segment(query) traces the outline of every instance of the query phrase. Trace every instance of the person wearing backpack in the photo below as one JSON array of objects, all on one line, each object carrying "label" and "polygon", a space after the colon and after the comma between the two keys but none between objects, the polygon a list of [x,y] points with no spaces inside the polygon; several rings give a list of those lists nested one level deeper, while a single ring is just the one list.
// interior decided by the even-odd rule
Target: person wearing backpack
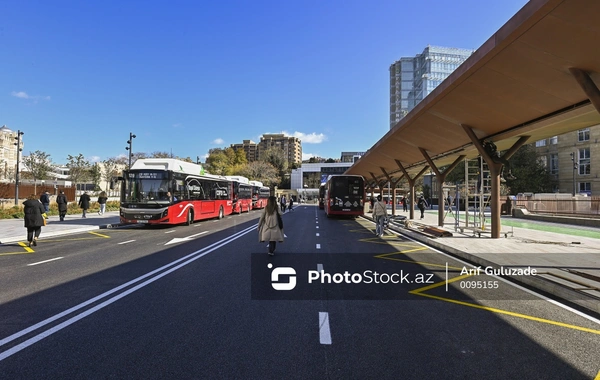
[{"label": "person wearing backpack", "polygon": [[427,203],[423,195],[421,195],[417,203],[417,206],[421,212],[421,216],[420,219],[423,219],[424,217],[424,213],[426,206],[427,208]]}]

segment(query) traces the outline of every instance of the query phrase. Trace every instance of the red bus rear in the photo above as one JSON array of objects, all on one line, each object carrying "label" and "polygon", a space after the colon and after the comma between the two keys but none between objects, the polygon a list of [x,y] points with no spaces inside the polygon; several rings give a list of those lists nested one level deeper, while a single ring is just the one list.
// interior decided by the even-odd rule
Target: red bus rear
[{"label": "red bus rear", "polygon": [[270,194],[270,187],[263,186],[262,182],[256,181],[250,181],[250,185],[252,186],[252,209],[261,209],[266,207],[267,201]]},{"label": "red bus rear", "polygon": [[330,175],[325,185],[325,191],[324,206],[327,216],[335,215],[360,216],[364,215],[365,190],[364,189],[364,177],[357,175]]},{"label": "red bus rear", "polygon": [[233,201],[233,205],[232,207],[233,213],[237,213],[240,214],[245,211],[249,213],[252,208],[252,187],[249,183],[248,178],[240,176],[226,176],[226,178],[232,182]]}]

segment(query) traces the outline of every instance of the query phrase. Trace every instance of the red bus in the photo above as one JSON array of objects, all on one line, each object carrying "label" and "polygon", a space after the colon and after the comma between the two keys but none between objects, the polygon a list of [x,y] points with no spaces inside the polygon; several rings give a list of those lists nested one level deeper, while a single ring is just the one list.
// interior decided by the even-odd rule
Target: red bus
[{"label": "red bus", "polygon": [[263,186],[262,182],[256,181],[251,181],[249,182],[252,187],[252,209],[261,209],[265,207],[268,199],[270,195],[270,187]]},{"label": "red bus", "polygon": [[364,177],[357,175],[330,175],[325,185],[324,207],[327,217],[334,215],[360,216],[364,215],[365,194]]},{"label": "red bus", "polygon": [[324,200],[325,198],[325,189],[326,183],[322,183],[319,188],[318,206],[320,210],[325,208]]},{"label": "red bus", "polygon": [[137,159],[130,169],[123,172],[121,191],[120,222],[126,224],[171,225],[184,223],[189,225],[196,221],[212,218],[221,218],[233,212],[233,201],[232,182],[224,177],[205,174],[202,166],[180,160],[164,158]]},{"label": "red bus", "polygon": [[232,182],[233,202],[233,208],[232,206],[233,213],[238,213],[240,214],[245,211],[249,213],[252,208],[252,187],[249,183],[248,178],[240,176],[226,176],[226,178]]}]

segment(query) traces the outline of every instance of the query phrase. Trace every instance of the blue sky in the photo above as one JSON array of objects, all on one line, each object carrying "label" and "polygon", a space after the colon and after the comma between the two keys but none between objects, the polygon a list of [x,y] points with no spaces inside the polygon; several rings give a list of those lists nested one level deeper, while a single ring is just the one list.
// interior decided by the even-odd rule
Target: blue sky
[{"label": "blue sky", "polygon": [[154,1],[7,0],[0,2],[0,125],[24,132],[24,154],[38,150],[49,153],[54,163],[66,163],[66,156],[82,154],[91,162],[128,154],[125,149],[130,132],[134,132],[133,152],[167,151],[181,157],[204,157],[210,148],[225,147],[249,138],[257,143],[263,133],[284,133],[301,138],[305,157],[315,156],[339,158],[342,151],[366,151],[389,130],[389,66],[401,57],[417,55],[428,45],[476,49],[526,4],[526,0],[415,0],[356,0]]}]

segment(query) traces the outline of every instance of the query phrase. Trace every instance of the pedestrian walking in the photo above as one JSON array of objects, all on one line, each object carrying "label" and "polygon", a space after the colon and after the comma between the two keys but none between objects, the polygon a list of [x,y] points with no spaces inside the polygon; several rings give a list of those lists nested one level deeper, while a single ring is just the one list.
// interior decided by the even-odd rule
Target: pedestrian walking
[{"label": "pedestrian walking", "polygon": [[60,221],[64,221],[64,219],[67,213],[68,205],[68,201],[66,195],[65,195],[63,190],[60,190],[59,194],[56,199],[57,205],[58,203],[59,219]]},{"label": "pedestrian walking", "polygon": [[[258,226],[259,240],[261,242],[269,241],[268,254],[272,256],[275,251],[277,242],[284,242],[283,224],[280,212],[277,204],[277,200],[275,196],[270,196],[267,201],[267,204],[259,220]],[[279,225],[281,220],[281,226]]]},{"label": "pedestrian walking", "polygon": [[372,215],[373,219],[376,223],[376,227],[375,234],[378,236],[383,236],[384,232],[385,222],[386,217],[387,219],[387,208],[386,204],[382,200],[382,196],[378,195],[375,203],[373,207],[373,211]]},{"label": "pedestrian walking", "polygon": [[84,192],[80,197],[78,204],[80,208],[82,208],[83,211],[82,218],[86,218],[86,213],[90,206],[90,203],[91,199],[87,192]]},{"label": "pedestrian walking", "polygon": [[293,204],[294,202],[293,197],[290,197],[288,207],[288,209],[290,212],[293,211]]},{"label": "pedestrian walking", "polygon": [[286,196],[282,195],[280,200],[281,206],[281,212],[284,213],[285,213],[287,206]]},{"label": "pedestrian walking", "polygon": [[420,220],[424,218],[424,213],[426,206],[427,208],[427,203],[423,196],[424,195],[421,195],[417,203],[417,206],[421,212]]},{"label": "pedestrian walking", "polygon": [[48,213],[49,211],[50,200],[50,196],[48,192],[46,191],[42,193],[40,197],[40,201],[44,207],[45,213]]},{"label": "pedestrian walking", "polygon": [[408,198],[406,197],[404,197],[402,201],[403,205],[403,211],[406,212],[408,211]]},{"label": "pedestrian walking", "polygon": [[100,209],[98,213],[99,215],[103,215],[106,209],[106,204],[108,199],[107,195],[105,191],[102,191],[99,195],[98,200],[98,204],[99,202]]},{"label": "pedestrian walking", "polygon": [[41,233],[41,229],[45,224],[45,219],[46,215],[43,204],[32,193],[27,200],[23,202],[24,208],[24,224],[27,230],[27,236],[28,246],[37,246],[37,240]]}]

